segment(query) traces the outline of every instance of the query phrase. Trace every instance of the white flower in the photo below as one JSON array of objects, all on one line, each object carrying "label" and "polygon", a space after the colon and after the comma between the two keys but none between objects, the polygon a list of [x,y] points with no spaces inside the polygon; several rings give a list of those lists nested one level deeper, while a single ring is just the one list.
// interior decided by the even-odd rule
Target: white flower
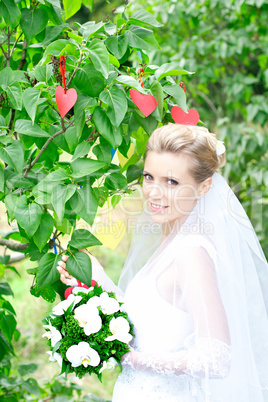
[{"label": "white flower", "polygon": [[216,152],[217,156],[218,156],[224,153],[226,149],[223,141],[218,140],[216,146]]},{"label": "white flower", "polygon": [[117,317],[119,318],[112,318],[112,319],[109,324],[110,332],[111,330],[112,335],[106,338],[105,341],[110,341],[115,340],[115,339],[125,343],[129,343],[131,341],[132,337],[132,336],[129,332],[130,328],[129,323],[126,319],[122,317]]},{"label": "white flower", "polygon": [[102,325],[102,321],[97,308],[93,306],[90,306],[86,304],[85,304],[78,307],[74,310],[74,318],[78,320],[79,326],[83,328],[86,335],[88,336],[99,331],[101,329]]},{"label": "white flower", "polygon": [[118,364],[118,362],[112,357],[107,360],[109,361],[104,361],[102,366],[100,370],[99,371],[100,374],[103,370],[108,369],[114,369]]},{"label": "white flower", "polygon": [[73,294],[77,294],[79,292],[83,292],[88,294],[88,293],[94,289],[93,287],[88,288],[80,287],[75,287],[72,291]]},{"label": "white flower", "polygon": [[117,300],[109,296],[108,293],[104,292],[99,296],[95,296],[89,299],[87,303],[89,305],[95,306],[96,307],[100,306],[100,308],[103,313],[108,315],[113,314],[119,310],[120,308],[119,304]]},{"label": "white flower", "polygon": [[44,325],[44,328],[48,328],[49,330],[50,331],[46,331],[42,336],[44,339],[45,337],[51,340],[51,346],[54,347],[58,341],[59,341],[62,339],[62,335],[61,335],[60,331],[59,331],[49,323],[49,325]]},{"label": "white flower", "polygon": [[73,306],[74,306],[82,300],[82,297],[80,296],[75,296],[72,294],[70,294],[68,298],[65,300],[57,304],[53,309],[52,313],[57,316],[61,315],[65,314],[64,313],[73,302]]},{"label": "white flower", "polygon": [[72,363],[72,367],[77,367],[81,365],[85,367],[92,366],[97,367],[100,362],[100,358],[98,353],[92,348],[91,348],[87,342],[81,342],[77,345],[73,345],[67,350],[66,354],[66,358]]},{"label": "white flower", "polygon": [[49,356],[49,361],[57,361],[60,367],[62,366],[62,358],[60,354],[61,353],[54,352],[56,353],[52,353],[52,351],[48,351],[45,353],[49,354],[50,358]]}]

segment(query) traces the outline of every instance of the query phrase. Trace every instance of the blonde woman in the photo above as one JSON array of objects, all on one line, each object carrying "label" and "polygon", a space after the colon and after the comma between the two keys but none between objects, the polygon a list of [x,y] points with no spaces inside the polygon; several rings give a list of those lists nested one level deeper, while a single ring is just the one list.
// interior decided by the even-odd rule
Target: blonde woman
[{"label": "blonde woman", "polygon": [[[129,253],[117,287],[107,276],[98,261],[91,256],[93,264],[93,278],[107,290],[112,290],[124,295],[125,307],[135,328],[135,336],[131,344],[131,351],[123,357],[123,370],[114,387],[113,402],[153,402],[158,401],[173,402],[241,402],[264,401],[264,388],[268,386],[268,336],[267,301],[264,290],[268,288],[268,271],[267,263],[253,228],[243,208],[227,183],[217,170],[225,163],[224,145],[207,129],[191,126],[169,124],[155,130],[148,141],[144,167],[143,194],[147,205],[137,221]],[[65,269],[66,255],[58,268],[63,283],[70,284],[73,280]]]}]

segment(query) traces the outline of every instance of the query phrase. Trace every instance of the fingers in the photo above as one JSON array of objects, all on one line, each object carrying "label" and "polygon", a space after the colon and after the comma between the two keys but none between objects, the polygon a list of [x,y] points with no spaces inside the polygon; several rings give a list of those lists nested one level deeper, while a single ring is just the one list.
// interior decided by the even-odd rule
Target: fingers
[{"label": "fingers", "polygon": [[68,258],[68,256],[67,255],[63,255],[62,258],[63,261],[59,261],[58,264],[57,269],[60,275],[60,279],[62,282],[63,283],[70,286],[77,286],[77,281],[74,277],[70,275],[66,269],[66,262]]}]

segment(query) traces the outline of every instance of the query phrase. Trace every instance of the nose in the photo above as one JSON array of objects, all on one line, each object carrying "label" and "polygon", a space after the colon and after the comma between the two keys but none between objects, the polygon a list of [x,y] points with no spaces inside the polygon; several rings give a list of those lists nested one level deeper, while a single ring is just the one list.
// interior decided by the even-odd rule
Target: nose
[{"label": "nose", "polygon": [[154,183],[153,185],[152,183],[148,189],[148,194],[150,198],[155,200],[160,199],[163,195],[163,191],[160,185]]}]

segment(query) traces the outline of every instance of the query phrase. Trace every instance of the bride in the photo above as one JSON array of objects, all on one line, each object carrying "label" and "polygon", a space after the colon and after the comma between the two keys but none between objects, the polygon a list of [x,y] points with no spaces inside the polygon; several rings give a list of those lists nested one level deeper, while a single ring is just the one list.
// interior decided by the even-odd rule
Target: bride
[{"label": "bride", "polygon": [[[267,400],[264,393],[268,386],[268,327],[267,312],[268,268],[266,260],[253,228],[243,208],[224,178],[217,172],[225,163],[224,145],[216,139],[215,135],[200,127],[169,124],[155,130],[148,141],[144,167],[143,194],[147,205],[137,220],[129,253],[117,287],[106,274],[96,258],[91,255],[93,278],[105,289],[124,295],[125,308],[135,328],[135,336],[131,344],[131,351],[123,358],[123,369],[115,385],[112,402],[153,402],[158,401],[175,402],[261,402]],[[63,256],[58,268],[63,283],[70,285],[74,280],[66,270],[67,256]]]}]

